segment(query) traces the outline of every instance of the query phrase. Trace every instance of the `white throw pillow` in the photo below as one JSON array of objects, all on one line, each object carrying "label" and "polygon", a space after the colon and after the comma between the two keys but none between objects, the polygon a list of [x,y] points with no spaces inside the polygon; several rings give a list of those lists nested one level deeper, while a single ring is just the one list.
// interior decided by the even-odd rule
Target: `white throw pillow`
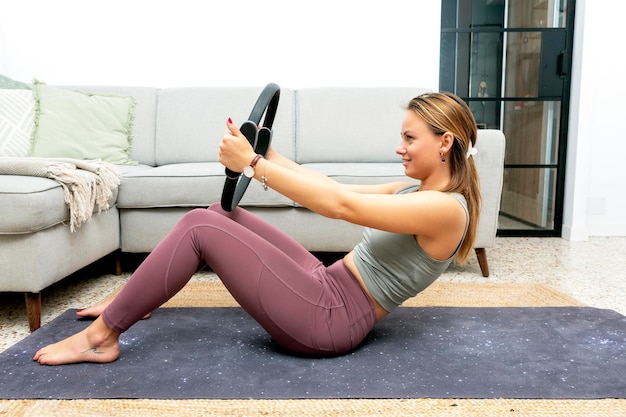
[{"label": "white throw pillow", "polygon": [[20,157],[28,155],[31,147],[31,137],[34,125],[35,107],[35,103],[33,93],[30,89],[0,89],[0,157]]}]

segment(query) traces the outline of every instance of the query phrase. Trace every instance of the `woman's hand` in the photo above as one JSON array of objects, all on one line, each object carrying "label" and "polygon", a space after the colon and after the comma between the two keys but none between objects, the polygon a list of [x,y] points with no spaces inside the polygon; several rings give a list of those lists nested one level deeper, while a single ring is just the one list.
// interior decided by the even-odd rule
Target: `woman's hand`
[{"label": "woman's hand", "polygon": [[252,147],[244,135],[240,131],[238,127],[229,118],[227,122],[227,129],[219,146],[219,162],[221,163],[227,168],[235,172],[242,172],[245,167],[249,165],[256,155]]}]

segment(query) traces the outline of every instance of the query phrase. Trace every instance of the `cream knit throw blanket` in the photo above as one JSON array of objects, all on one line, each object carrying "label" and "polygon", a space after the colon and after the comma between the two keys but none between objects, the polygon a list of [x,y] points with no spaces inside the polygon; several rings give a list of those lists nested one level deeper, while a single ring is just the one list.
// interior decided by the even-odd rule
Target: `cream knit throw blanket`
[{"label": "cream knit throw blanket", "polygon": [[0,157],[0,175],[15,175],[44,177],[59,181],[64,191],[65,201],[69,208],[70,214],[70,229],[73,233],[84,223],[91,219],[92,214],[95,210],[99,212],[110,208],[109,202],[121,180],[121,176],[113,164],[98,160],[81,160],[65,158]]}]

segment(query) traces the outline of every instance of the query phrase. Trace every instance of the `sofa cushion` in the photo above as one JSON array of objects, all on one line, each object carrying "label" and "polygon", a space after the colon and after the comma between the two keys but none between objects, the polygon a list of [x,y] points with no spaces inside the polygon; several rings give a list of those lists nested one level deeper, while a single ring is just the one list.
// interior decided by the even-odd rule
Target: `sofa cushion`
[{"label": "sofa cushion", "polygon": [[[123,179],[119,189],[117,205],[119,209],[144,208],[187,207],[207,207],[211,204],[220,201],[225,177],[223,165],[217,162],[197,162],[165,165],[153,168],[147,167],[132,170],[122,171]],[[260,184],[256,182],[251,183],[240,205],[276,206],[293,205],[292,201],[271,190],[264,192]]]},{"label": "sofa cushion", "polygon": [[[158,165],[194,162],[218,162],[218,146],[226,129],[226,121],[230,116],[236,124],[240,125],[247,120],[262,88],[251,87],[243,88],[210,88],[168,88],[160,92],[158,104],[156,142],[156,161]],[[279,104],[273,126],[273,146],[284,155],[290,158],[294,157],[293,135],[295,122],[294,109],[294,91],[287,89],[281,89]]]},{"label": "sofa cushion", "polygon": [[395,150],[400,140],[401,125],[410,99],[429,90],[421,88],[307,88],[296,91],[296,112],[298,119],[296,134],[296,157],[298,163],[331,162],[393,162],[398,160]]},{"label": "sofa cushion", "polygon": [[[21,234],[39,231],[61,223],[67,223],[69,233],[69,209],[64,200],[64,191],[58,182],[47,178],[26,176],[0,175],[0,218],[0,234]],[[117,192],[114,192],[108,203],[113,205],[117,197]]]},{"label": "sofa cushion", "polygon": [[69,219],[69,211],[64,203],[64,194],[61,185],[55,181],[46,178],[36,177],[1,175],[0,180],[0,197],[2,201],[0,208],[0,233],[27,233],[41,230]]},{"label": "sofa cushion", "polygon": [[33,87],[36,103],[36,123],[33,136],[32,156],[43,157],[66,157],[80,159],[99,159],[116,164],[132,164],[137,163],[130,158],[135,101],[131,96],[105,95],[72,91],[35,82]]}]

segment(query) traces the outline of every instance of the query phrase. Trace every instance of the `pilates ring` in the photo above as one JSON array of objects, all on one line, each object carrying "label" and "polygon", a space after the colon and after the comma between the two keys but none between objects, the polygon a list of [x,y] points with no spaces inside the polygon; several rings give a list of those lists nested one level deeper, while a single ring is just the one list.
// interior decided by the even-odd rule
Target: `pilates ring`
[{"label": "pilates ring", "polygon": [[[247,121],[240,126],[240,131],[244,135],[251,145],[256,153],[265,156],[270,146],[273,132],[272,127],[278,105],[280,93],[280,87],[276,84],[270,83],[263,90],[259,96],[253,108]],[[223,189],[221,203],[222,208],[226,211],[232,211],[237,207],[247,188],[251,179],[240,173],[226,168],[225,170],[226,178]],[[260,129],[261,118],[263,118],[263,124]]]}]

